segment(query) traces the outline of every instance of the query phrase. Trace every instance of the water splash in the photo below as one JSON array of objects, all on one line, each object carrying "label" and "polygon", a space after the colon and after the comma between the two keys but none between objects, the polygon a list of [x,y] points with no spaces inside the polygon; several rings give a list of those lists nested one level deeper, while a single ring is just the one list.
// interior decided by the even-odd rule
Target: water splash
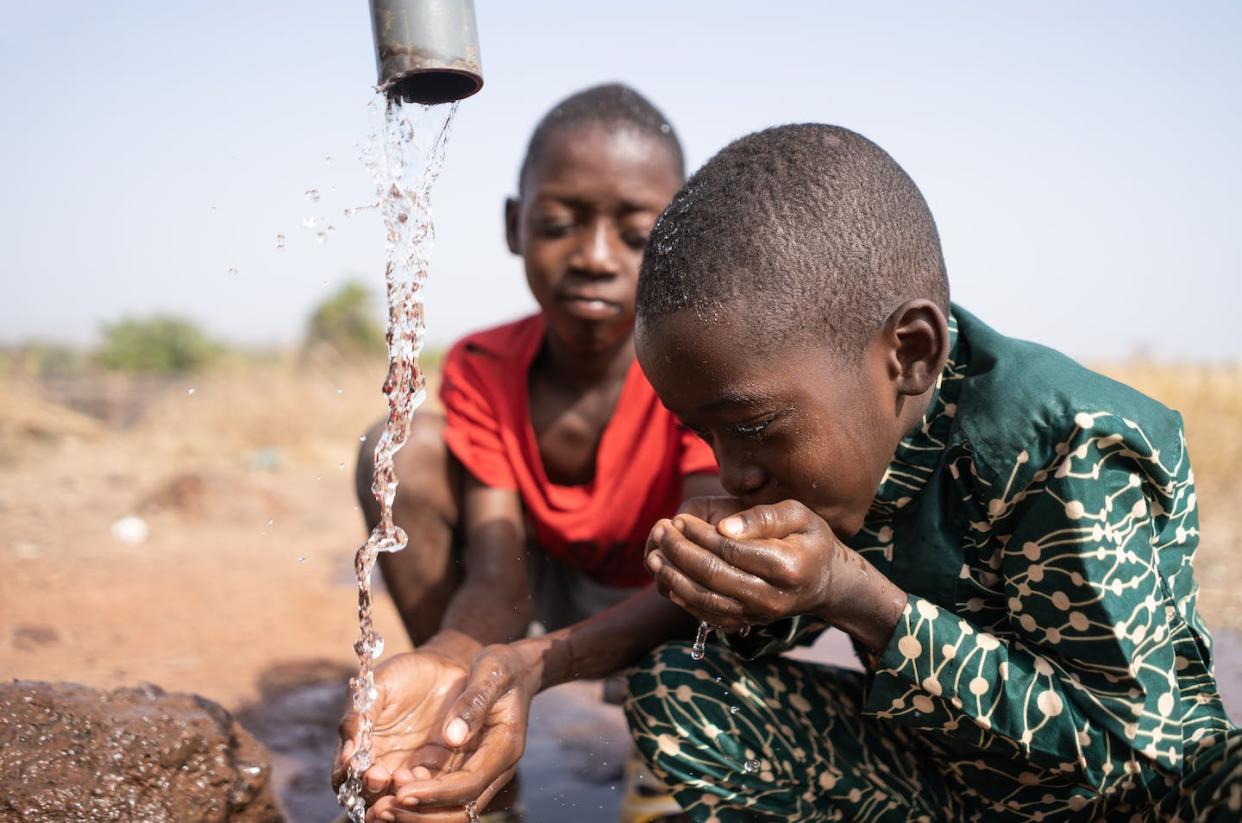
[{"label": "water splash", "polygon": [[761,767],[761,762],[757,759],[752,758],[745,761],[743,765],[744,771],[749,774],[757,773]]},{"label": "water splash", "polygon": [[446,142],[458,105],[434,107],[391,101],[378,93],[370,105],[373,126],[370,140],[362,148],[362,159],[373,179],[386,232],[385,242],[389,369],[383,388],[388,404],[387,422],[375,448],[372,493],[380,507],[380,521],[355,556],[360,633],[354,648],[359,660],[359,674],[350,681],[354,709],[361,715],[357,748],[337,797],[352,822],[363,823],[366,805],[361,793],[361,776],[371,764],[371,721],[367,714],[377,698],[372,662],[383,653],[383,641],[373,626],[370,578],[378,553],[404,549],[408,536],[393,521],[392,506],[398,486],[393,459],[408,437],[413,412],[425,398],[425,379],[418,362],[425,334],[423,292],[434,235],[430,198],[431,189],[443,165]]}]

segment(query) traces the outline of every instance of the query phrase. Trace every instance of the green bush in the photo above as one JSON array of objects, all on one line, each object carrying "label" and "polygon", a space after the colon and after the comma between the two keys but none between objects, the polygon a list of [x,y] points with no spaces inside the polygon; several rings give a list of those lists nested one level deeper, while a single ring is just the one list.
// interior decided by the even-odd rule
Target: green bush
[{"label": "green bush", "polygon": [[385,333],[374,312],[371,291],[360,282],[353,281],[344,285],[315,309],[309,321],[306,339],[308,349],[326,345],[342,355],[369,355],[386,351]]},{"label": "green bush", "polygon": [[156,315],[143,318],[128,318],[104,327],[102,343],[97,353],[98,362],[106,368],[120,371],[151,374],[181,374],[197,371],[211,363],[222,352],[222,347],[210,339],[194,322],[184,318],[166,315]]}]

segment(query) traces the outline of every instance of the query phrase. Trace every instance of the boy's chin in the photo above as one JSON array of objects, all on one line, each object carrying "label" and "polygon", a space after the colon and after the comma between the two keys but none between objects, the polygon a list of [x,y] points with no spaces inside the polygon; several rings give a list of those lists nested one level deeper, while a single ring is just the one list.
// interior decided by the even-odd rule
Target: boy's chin
[{"label": "boy's chin", "polygon": [[591,354],[609,351],[625,340],[632,329],[632,322],[628,327],[614,319],[602,321],[592,321],[574,318],[562,319],[553,325],[553,331],[567,349],[584,354]]}]

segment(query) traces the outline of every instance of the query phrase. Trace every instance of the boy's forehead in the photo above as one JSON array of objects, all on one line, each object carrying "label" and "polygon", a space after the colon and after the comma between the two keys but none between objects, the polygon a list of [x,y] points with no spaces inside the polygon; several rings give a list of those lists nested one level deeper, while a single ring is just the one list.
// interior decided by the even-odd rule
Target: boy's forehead
[{"label": "boy's forehead", "polygon": [[669,177],[667,183],[675,188],[680,185],[680,175],[673,171],[672,156],[667,146],[653,136],[645,134],[631,127],[616,127],[603,124],[584,124],[555,130],[527,169],[527,184],[537,185],[562,179],[594,174],[605,170],[617,172],[628,178]]},{"label": "boy's forehead", "polygon": [[768,395],[773,384],[779,382],[779,353],[766,346],[747,346],[748,324],[722,313],[714,318],[700,318],[694,311],[680,311],[642,322],[637,329],[636,344],[640,363],[657,391],[666,402],[703,408],[751,402]]}]

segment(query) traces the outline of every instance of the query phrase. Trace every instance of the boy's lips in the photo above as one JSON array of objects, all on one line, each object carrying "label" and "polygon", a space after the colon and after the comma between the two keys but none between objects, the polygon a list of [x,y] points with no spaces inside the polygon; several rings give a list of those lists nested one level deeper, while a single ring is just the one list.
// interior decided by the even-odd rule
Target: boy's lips
[{"label": "boy's lips", "polygon": [[586,320],[604,320],[614,317],[622,311],[621,305],[616,302],[596,297],[569,294],[558,296],[558,302],[565,307],[567,312],[575,318]]}]

